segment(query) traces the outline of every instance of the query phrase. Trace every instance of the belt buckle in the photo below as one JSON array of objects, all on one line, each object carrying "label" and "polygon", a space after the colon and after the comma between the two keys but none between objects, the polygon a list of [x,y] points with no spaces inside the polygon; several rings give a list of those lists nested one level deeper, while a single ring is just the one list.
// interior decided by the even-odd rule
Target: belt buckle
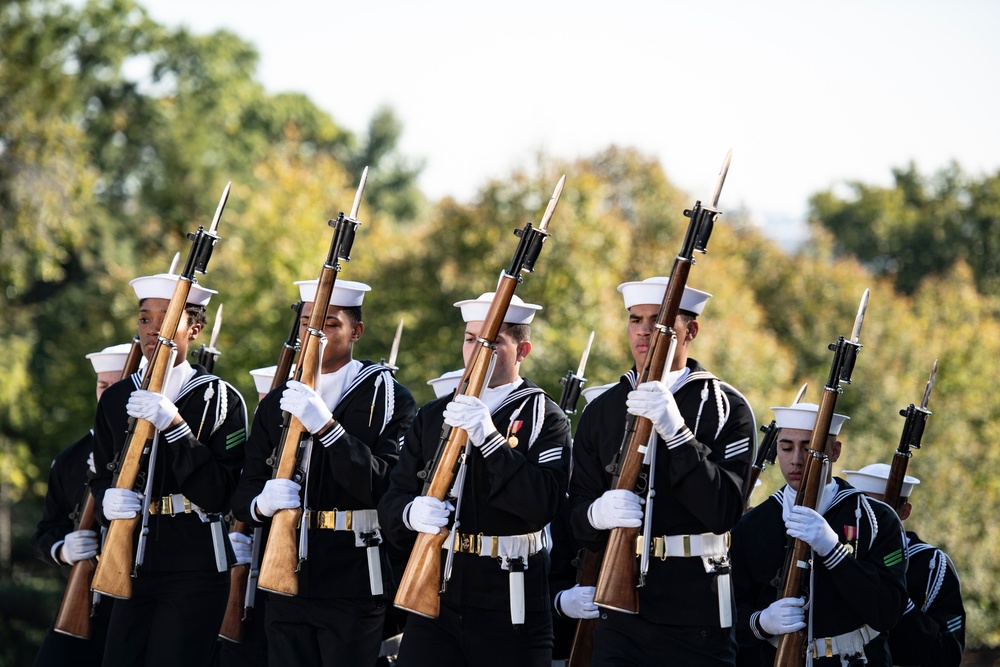
[{"label": "belt buckle", "polygon": [[683,549],[684,557],[691,557],[691,535],[687,534],[682,535]]},{"label": "belt buckle", "polygon": [[173,501],[172,496],[165,496],[160,499],[160,513],[163,514],[172,516],[174,515],[173,506]]},{"label": "belt buckle", "polygon": [[472,544],[472,535],[458,534],[458,541],[459,543],[458,548],[459,553],[473,553]]},{"label": "belt buckle", "polygon": [[323,529],[331,529],[335,528],[337,510],[333,510],[331,511],[319,511],[315,512],[316,520],[316,527]]}]

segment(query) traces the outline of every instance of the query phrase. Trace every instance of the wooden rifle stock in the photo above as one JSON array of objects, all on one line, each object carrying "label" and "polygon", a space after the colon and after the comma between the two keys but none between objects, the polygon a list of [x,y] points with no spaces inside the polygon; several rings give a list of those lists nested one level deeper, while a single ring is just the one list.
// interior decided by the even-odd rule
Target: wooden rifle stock
[{"label": "wooden rifle stock", "polygon": [[[250,566],[246,564],[237,564],[230,569],[231,580],[229,596],[227,601],[226,610],[219,632],[219,637],[235,643],[242,643],[243,635],[244,603],[247,589]],[[232,531],[247,534],[250,527],[245,522],[235,521],[232,527]]]},{"label": "wooden rifle stock", "polygon": [[[592,660],[593,646],[594,642],[593,635],[598,619],[579,619],[574,634],[566,667],[590,667]],[[582,586],[592,586],[596,584],[603,556],[602,552],[595,552],[588,549],[583,549],[580,556],[581,560],[578,570],[578,578],[577,583]]]},{"label": "wooden rifle stock", "polygon": [[[178,278],[159,332],[159,338],[152,354],[143,379],[141,388],[158,393],[162,391],[175,356],[176,347],[173,341],[184,313],[191,285],[196,281],[195,272],[205,273],[215,244],[219,237],[215,234],[232,185],[227,183],[208,231],[200,226],[197,231],[188,235],[193,244],[184,269]],[[143,520],[141,515],[128,519],[111,520],[92,583],[93,590],[113,597],[126,599],[131,597],[131,577],[133,572],[135,527]],[[115,487],[132,490],[146,467],[149,444],[156,435],[156,428],[146,419],[134,419],[115,475]]]},{"label": "wooden rifle stock", "polygon": [[[321,371],[325,322],[337,276],[341,269],[340,260],[349,261],[356,228],[359,224],[357,219],[368,170],[365,166],[349,217],[343,215],[328,222],[335,230],[327,258],[321,270],[306,335],[301,345],[300,359],[295,372],[295,379],[315,390]],[[302,518],[302,508],[278,509],[272,517],[271,524],[261,563],[258,587],[279,594],[291,596],[297,595],[299,559],[297,534]],[[291,479],[303,485],[307,482],[306,473],[309,463],[303,455],[304,450],[303,441],[311,439],[312,435],[295,416],[288,414],[278,450],[278,456],[274,479]]]},{"label": "wooden rifle stock", "polygon": [[[538,226],[535,230],[529,221],[522,230],[514,230],[520,240],[511,262],[506,271],[502,272],[496,291],[479,333],[480,345],[464,373],[456,393],[479,397],[487,383],[497,337],[516,287],[522,281],[521,272],[533,272],[535,262],[548,235],[547,228],[565,183],[565,176],[561,176]],[[449,531],[443,528],[436,536],[419,531],[397,590],[394,604],[398,607],[429,618],[436,618],[440,612],[441,552]],[[467,442],[467,431],[444,426],[436,457],[421,475],[425,481],[423,494],[444,500],[451,489],[458,468],[459,458]]]},{"label": "wooden rifle stock", "polygon": [[[829,434],[841,383],[850,384],[856,357],[862,346],[858,343],[870,292],[866,288],[858,310],[850,340],[840,337],[839,341],[828,346],[834,354],[830,375],[822,393],[808,447],[808,453],[794,504],[816,510],[822,488],[826,485],[825,464],[828,459]],[[808,602],[809,593],[806,589],[808,580],[805,574],[813,566],[809,544],[799,539],[790,539],[790,544],[781,578],[781,592],[779,598],[796,597],[805,594]],[[774,667],[799,667],[804,663],[806,632],[800,631],[779,635]]]},{"label": "wooden rifle stock", "polygon": [[[91,586],[97,563],[96,557],[86,560],[78,561],[72,565],[67,585],[62,598],[54,626],[56,632],[83,639],[89,639],[91,632],[91,619],[93,608]],[[84,494],[84,502],[75,526],[75,530],[91,530],[100,533],[95,517],[95,500],[88,486]],[[129,377],[136,370],[142,358],[141,344],[139,338],[134,337],[119,380]]]}]

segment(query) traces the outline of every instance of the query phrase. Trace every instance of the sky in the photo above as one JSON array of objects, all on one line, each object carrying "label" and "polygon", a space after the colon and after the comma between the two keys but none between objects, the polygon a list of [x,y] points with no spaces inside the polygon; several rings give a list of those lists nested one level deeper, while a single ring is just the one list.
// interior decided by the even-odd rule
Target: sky
[{"label": "sky", "polygon": [[303,92],[347,129],[361,134],[377,108],[388,104],[404,125],[400,148],[408,157],[425,161],[419,187],[433,200],[447,195],[468,202],[487,181],[533,165],[539,152],[565,160],[591,156],[611,145],[632,146],[659,160],[670,180],[696,198],[708,199],[726,151],[732,147],[733,159],[719,208],[746,208],[763,230],[788,248],[803,238],[808,196],[853,181],[889,186],[892,169],[914,162],[921,173],[931,174],[955,161],[970,175],[980,177],[1000,171],[1000,39],[1000,3],[990,0],[789,2],[773,0],[604,0],[483,2],[450,0],[347,2],[336,0],[138,0],[159,23],[204,34],[224,27],[256,46],[260,54],[258,78],[269,92]]}]

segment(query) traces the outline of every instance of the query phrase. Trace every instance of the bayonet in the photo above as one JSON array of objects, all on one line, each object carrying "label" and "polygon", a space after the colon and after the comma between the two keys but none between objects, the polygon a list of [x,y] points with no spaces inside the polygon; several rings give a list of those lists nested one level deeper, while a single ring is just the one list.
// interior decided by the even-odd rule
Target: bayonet
[{"label": "bayonet", "polygon": [[585,368],[588,360],[595,334],[592,330],[591,332],[581,358],[577,373],[577,377],[584,378]]},{"label": "bayonet", "polygon": [[217,351],[216,345],[221,327],[223,316],[223,304],[220,304],[217,310],[217,312],[209,342],[209,348],[213,353]]},{"label": "bayonet", "polygon": [[231,187],[231,180],[225,187],[218,205],[209,230],[209,234],[215,235],[219,223],[224,209],[227,202]]},{"label": "bayonet", "polygon": [[360,206],[368,174],[368,167],[366,166],[363,171],[352,207],[350,217],[355,220],[356,220],[359,213]]},{"label": "bayonet", "polygon": [[870,290],[866,288],[863,294],[858,310],[851,336],[851,342],[857,344],[859,341],[861,330],[868,305]]},{"label": "bayonet", "polygon": [[539,231],[545,231],[553,214],[564,187],[566,178],[564,174],[559,180],[549,201],[538,227]]},{"label": "bayonet", "polygon": [[176,252],[172,260],[168,270],[168,274],[176,274],[180,258],[180,252]]},{"label": "bayonet", "polygon": [[925,389],[920,406],[922,410],[926,410],[929,398],[935,379],[938,367],[938,360],[935,358]]},{"label": "bayonet", "polygon": [[712,199],[712,208],[717,209],[722,190],[730,165],[732,157],[732,149],[730,148],[725,158],[719,173]]},{"label": "bayonet", "polygon": [[395,363],[397,358],[403,327],[403,319],[401,318],[398,323],[395,335],[392,344],[388,364],[389,367],[395,367]]}]

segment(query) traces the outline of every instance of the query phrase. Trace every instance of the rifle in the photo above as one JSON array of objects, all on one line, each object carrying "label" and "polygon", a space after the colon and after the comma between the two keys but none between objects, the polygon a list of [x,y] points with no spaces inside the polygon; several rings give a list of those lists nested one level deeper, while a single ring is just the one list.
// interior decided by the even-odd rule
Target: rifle
[{"label": "rifle", "polygon": [[[860,303],[850,340],[840,336],[838,342],[829,344],[828,348],[835,353],[829,377],[822,394],[815,423],[808,446],[808,452],[796,497],[795,505],[816,509],[820,491],[826,483],[826,474],[828,464],[827,441],[837,399],[842,390],[840,384],[851,384],[851,377],[858,354],[862,346],[858,343],[869,297],[869,290],[865,289]],[[790,539],[791,545],[787,553],[781,577],[782,584],[779,598],[801,596],[808,583],[806,570],[811,567],[812,560],[808,543],[797,539]],[[774,667],[794,667],[804,664],[805,632],[800,630],[779,636]]]},{"label": "rifle", "polygon": [[591,331],[587,344],[583,352],[579,366],[575,375],[570,369],[566,375],[559,379],[563,387],[558,403],[558,405],[567,415],[575,414],[582,387],[586,383],[586,379],[583,374],[590,354],[595,332]]},{"label": "rifle", "polygon": [[192,352],[192,356],[196,356],[196,363],[203,366],[210,373],[214,371],[214,365],[221,353],[216,346],[223,315],[223,304],[219,304],[208,346],[202,344],[198,350]]},{"label": "rifle", "polygon": [[[659,380],[665,370],[669,371],[676,339],[674,327],[690,268],[694,263],[694,252],[705,253],[715,220],[720,213],[716,208],[731,160],[732,152],[729,150],[720,171],[710,207],[703,207],[700,201],[682,213],[690,220],[681,249],[674,262],[647,353],[636,384]],[[629,613],[638,613],[636,554],[638,528],[613,528],[610,533],[595,593],[595,601],[598,605]],[[648,473],[641,473],[644,466],[644,451],[654,433],[651,421],[628,414],[622,443],[619,452],[607,470],[613,475],[611,488],[631,490],[641,495],[649,489]]]},{"label": "rifle", "polygon": [[[356,230],[360,223],[357,218],[368,172],[367,167],[363,171],[349,217],[341,212],[338,217],[327,222],[335,230],[327,256],[320,272],[318,285],[295,373],[295,379],[315,389],[321,372],[322,356],[325,341],[324,328],[328,309],[338,274],[342,269],[341,261],[349,261]],[[300,508],[280,509],[274,513],[260,569],[258,587],[279,594],[293,596],[298,593],[298,572],[300,563],[307,557],[305,547],[308,527],[303,525],[304,509]],[[307,482],[312,436],[296,417],[285,412],[281,438],[276,454],[274,478],[290,479],[302,485],[304,490]],[[301,530],[301,544],[297,544],[296,531]]]},{"label": "rifle", "polygon": [[[761,425],[760,430],[764,435],[763,439],[751,468],[747,487],[744,492],[744,504],[747,505],[761,473],[765,470],[767,465],[774,465],[776,458],[777,432],[776,422],[773,418],[767,426]],[[804,383],[794,400],[793,405],[800,402],[808,387],[808,383]]]},{"label": "rifle", "polygon": [[[521,272],[532,273],[543,244],[549,236],[547,228],[565,183],[565,175],[558,182],[538,227],[533,229],[531,222],[514,232],[520,239],[509,267],[501,274],[494,297],[479,333],[479,345],[463,374],[455,395],[463,394],[478,397],[486,387],[494,356],[496,339],[516,287],[522,281]],[[429,618],[437,618],[440,609],[441,553],[443,544],[450,532],[446,527],[438,534],[418,533],[395,597],[395,606]],[[435,456],[418,475],[424,482],[423,494],[442,500],[447,496],[457,475],[464,474],[464,456],[460,456],[468,443],[467,432],[444,425]]]},{"label": "rifle", "polygon": [[[236,643],[242,643],[244,626],[243,622],[249,620],[255,604],[255,595],[260,566],[262,529],[256,527],[253,531],[252,555],[250,564],[239,564],[230,569],[231,577],[230,592],[225,613],[219,633],[220,638]],[[272,391],[283,384],[287,379],[299,348],[298,333],[302,310],[305,302],[299,301],[291,306],[295,316],[289,335],[284,342],[270,387]],[[237,520],[233,522],[232,531],[249,534],[250,524]]]},{"label": "rifle", "polygon": [[893,507],[898,513],[902,504],[900,496],[909,460],[912,455],[911,450],[920,448],[926,421],[931,413],[927,408],[929,398],[934,382],[937,370],[938,363],[935,359],[919,408],[912,403],[906,408],[900,410],[899,414],[905,418],[904,425],[899,442],[892,461],[883,497],[883,501]]},{"label": "rifle", "polygon": [[[187,234],[192,244],[185,266],[178,279],[159,333],[159,337],[143,377],[140,388],[161,393],[176,355],[176,345],[173,340],[181,320],[185,315],[185,308],[191,285],[197,282],[196,272],[205,274],[213,249],[219,238],[216,231],[230,191],[231,183],[227,183],[208,231],[199,225],[197,232]],[[131,578],[136,576],[137,564],[133,565],[133,538],[136,526],[145,519],[148,509],[149,495],[145,494],[143,513],[132,518],[111,520],[92,584],[93,590],[113,597],[126,599],[131,597]],[[125,446],[113,463],[115,487],[133,490],[144,487],[151,478],[151,451],[155,446],[158,432],[148,420],[130,418],[128,435]]]},{"label": "rifle", "polygon": [[397,358],[400,340],[403,328],[403,319],[401,318],[398,324],[391,348],[388,360],[381,358],[379,362],[380,365],[389,369],[394,377],[399,368],[395,364]]},{"label": "rifle", "polygon": [[[583,618],[578,620],[574,634],[566,667],[591,667],[593,647],[594,642],[593,635],[598,619]],[[583,547],[578,556],[578,572],[577,583],[581,586],[595,586],[599,573],[604,552],[595,552]]]},{"label": "rifle", "polygon": [[[66,587],[59,608],[54,626],[55,632],[82,639],[90,639],[91,631],[91,620],[98,602],[97,596],[91,593],[91,584],[97,563],[96,557],[75,562],[71,567]],[[85,491],[81,510],[75,513],[75,522],[74,531],[85,530],[100,531],[95,518],[95,503],[93,495],[88,487]],[[119,380],[125,379],[137,370],[142,357],[141,343],[138,337],[134,337]]]}]

